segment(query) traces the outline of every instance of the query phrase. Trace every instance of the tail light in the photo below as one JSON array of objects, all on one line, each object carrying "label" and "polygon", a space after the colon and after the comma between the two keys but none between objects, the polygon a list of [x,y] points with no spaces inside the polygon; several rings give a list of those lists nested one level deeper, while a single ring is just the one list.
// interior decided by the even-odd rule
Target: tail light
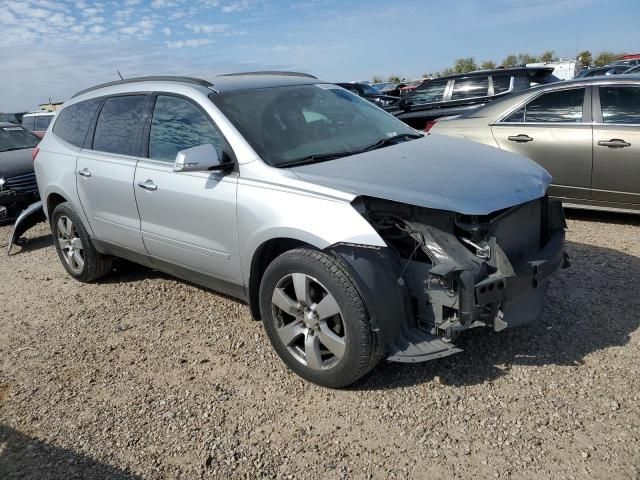
[{"label": "tail light", "polygon": [[435,120],[431,120],[433,121],[428,121],[425,126],[424,130],[425,132],[429,132],[431,128],[435,125],[437,121]]},{"label": "tail light", "polygon": [[32,151],[32,161],[36,162],[35,161],[35,160],[40,150],[38,146],[36,146]]}]

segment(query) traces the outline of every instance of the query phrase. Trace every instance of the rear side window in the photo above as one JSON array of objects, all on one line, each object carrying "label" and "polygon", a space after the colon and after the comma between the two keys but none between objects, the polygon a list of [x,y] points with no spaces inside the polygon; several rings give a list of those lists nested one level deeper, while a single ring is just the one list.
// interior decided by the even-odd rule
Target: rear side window
[{"label": "rear side window", "polygon": [[99,116],[96,126],[92,149],[105,152],[133,156],[140,156],[141,135],[143,128],[143,119],[147,97],[143,95],[109,97],[105,102]]},{"label": "rear side window", "polygon": [[149,158],[173,163],[179,151],[205,144],[213,144],[221,159],[223,153],[222,144],[222,138],[210,121],[196,105],[182,98],[159,95],[156,100],[151,127],[149,145]]},{"label": "rear side window", "polygon": [[495,95],[506,92],[510,89],[511,80],[511,76],[507,75],[493,75],[492,78],[494,94]]},{"label": "rear side window", "polygon": [[640,87],[634,86],[601,86],[599,89],[602,114],[604,123],[609,124],[640,124]]},{"label": "rear side window", "polygon": [[407,98],[407,100],[413,103],[420,104],[439,102],[443,100],[444,93],[448,82],[448,80],[435,80],[426,83],[419,87],[411,94]]},{"label": "rear side window", "polygon": [[75,146],[79,147],[83,146],[92,120],[100,104],[101,99],[92,99],[63,108],[58,115],[52,130],[54,134],[63,140]]},{"label": "rear side window", "polygon": [[451,96],[451,100],[461,100],[486,96],[488,95],[488,76],[486,77],[476,77],[457,79],[455,80]]},{"label": "rear side window", "polygon": [[29,117],[23,117],[22,126],[26,129],[30,131],[34,131],[35,129],[35,117],[31,116],[27,116]]},{"label": "rear side window", "polygon": [[584,89],[579,89],[563,90],[544,94],[538,97],[506,118],[503,122],[512,123],[516,122],[521,123],[578,123],[582,121],[584,97]]},{"label": "rear side window", "polygon": [[42,116],[37,116],[36,119],[36,130],[39,131],[44,131],[48,128],[53,117],[53,115],[44,115]]}]

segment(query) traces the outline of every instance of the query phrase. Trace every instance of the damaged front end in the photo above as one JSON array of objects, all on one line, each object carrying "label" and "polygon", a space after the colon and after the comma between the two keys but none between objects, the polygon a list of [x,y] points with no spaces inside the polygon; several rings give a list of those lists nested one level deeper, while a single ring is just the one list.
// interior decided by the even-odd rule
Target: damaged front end
[{"label": "damaged front end", "polygon": [[370,310],[372,325],[391,360],[405,362],[425,361],[461,351],[451,343],[460,332],[469,328],[491,326],[495,331],[532,322],[537,319],[542,309],[550,275],[568,263],[564,248],[565,223],[561,203],[544,197],[484,216],[464,215],[367,197],[358,197],[353,206],[363,215],[387,244],[388,248],[371,248],[342,244],[333,246],[333,253],[343,259],[358,279],[362,294]]}]

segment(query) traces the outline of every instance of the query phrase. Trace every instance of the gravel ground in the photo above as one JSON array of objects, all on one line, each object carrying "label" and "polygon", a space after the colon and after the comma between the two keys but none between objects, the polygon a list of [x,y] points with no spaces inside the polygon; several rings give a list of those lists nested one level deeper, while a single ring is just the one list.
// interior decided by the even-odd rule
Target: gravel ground
[{"label": "gravel ground", "polygon": [[[45,224],[30,231],[28,244],[8,257],[0,252],[0,479],[307,478],[508,478],[529,479],[640,478],[640,217],[571,212],[567,248],[574,265],[554,278],[542,320],[533,326],[497,334],[480,330],[464,333],[459,342],[466,352],[430,363],[414,365],[381,363],[367,378],[348,390],[332,391],[303,382],[287,370],[271,350],[260,323],[251,320],[248,307],[230,299],[137,266],[125,265],[97,284],[85,285],[69,279],[58,260]],[[10,232],[7,226],[0,228],[0,245]]]}]

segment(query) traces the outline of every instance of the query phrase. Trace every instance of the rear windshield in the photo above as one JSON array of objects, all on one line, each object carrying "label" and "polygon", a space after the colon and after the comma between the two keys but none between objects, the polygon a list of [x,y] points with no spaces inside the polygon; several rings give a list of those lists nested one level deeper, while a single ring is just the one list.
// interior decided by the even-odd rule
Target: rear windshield
[{"label": "rear windshield", "polygon": [[19,126],[13,127],[0,127],[0,152],[3,152],[28,148],[34,148],[39,143],[40,139],[36,136],[28,132]]}]

